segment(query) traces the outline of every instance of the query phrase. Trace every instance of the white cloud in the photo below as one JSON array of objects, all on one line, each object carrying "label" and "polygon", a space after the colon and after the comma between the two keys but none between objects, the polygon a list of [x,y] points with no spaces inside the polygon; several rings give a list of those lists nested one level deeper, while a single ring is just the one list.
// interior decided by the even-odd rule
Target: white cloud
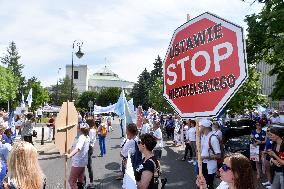
[{"label": "white cloud", "polygon": [[[138,76],[145,67],[150,71],[153,63],[159,53],[163,59],[172,35],[175,29],[186,21],[186,14],[189,13],[193,18],[206,11],[214,13],[246,28],[244,21],[245,15],[260,11],[261,5],[257,4],[251,5],[240,0],[218,0],[214,1],[208,0],[195,1],[183,0],[148,0],[140,1],[136,0],[80,1],[67,0],[61,1],[49,0],[51,1],[37,0],[24,1],[16,0],[14,1],[0,1],[0,21],[4,27],[0,28],[0,53],[4,51],[8,45],[8,41],[14,40],[16,43],[21,56],[21,62],[25,65],[24,74],[28,77],[35,76],[39,78],[45,86],[56,83],[57,73],[57,69],[60,67],[64,68],[66,64],[70,64],[71,60],[72,44],[75,39],[81,39],[84,43],[83,50],[86,54],[83,61],[79,60],[96,68],[94,65],[103,65],[104,56],[108,58],[111,69],[125,79],[132,81],[136,81]],[[62,72],[61,76],[65,76]]]}]

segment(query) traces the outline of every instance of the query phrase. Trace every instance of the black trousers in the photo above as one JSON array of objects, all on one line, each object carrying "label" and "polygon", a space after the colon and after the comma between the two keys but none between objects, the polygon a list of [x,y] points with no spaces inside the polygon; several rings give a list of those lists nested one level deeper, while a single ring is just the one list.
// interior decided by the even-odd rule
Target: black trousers
[{"label": "black trousers", "polygon": [[193,154],[192,149],[190,143],[185,143],[186,147],[185,145],[185,151],[184,158],[185,160],[188,154],[188,150],[190,152],[190,156],[192,159]]},{"label": "black trousers", "polygon": [[208,174],[207,165],[206,163],[202,163],[202,172],[207,184],[208,188],[209,189],[214,189],[213,186],[215,176],[215,172],[214,174]]},{"label": "black trousers", "polygon": [[24,140],[25,141],[30,143],[33,144],[32,140],[32,136],[23,136]]},{"label": "black trousers", "polygon": [[168,139],[172,137],[173,139],[174,137],[174,127],[166,127],[167,137]]},{"label": "black trousers", "polygon": [[93,181],[93,177],[92,162],[93,148],[94,147],[89,146],[88,157],[88,162],[87,166],[89,175],[90,182],[92,183]]}]

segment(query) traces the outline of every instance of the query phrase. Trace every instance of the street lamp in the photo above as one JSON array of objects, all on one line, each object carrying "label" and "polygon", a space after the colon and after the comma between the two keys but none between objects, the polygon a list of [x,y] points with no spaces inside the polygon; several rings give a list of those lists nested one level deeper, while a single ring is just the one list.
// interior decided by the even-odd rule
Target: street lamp
[{"label": "street lamp", "polygon": [[57,74],[57,78],[56,91],[56,105],[58,106],[59,105],[58,94],[59,90],[58,85],[59,75],[59,71],[60,73],[61,68],[58,68]]},{"label": "street lamp", "polygon": [[85,53],[81,52],[81,48],[83,44],[83,42],[79,40],[75,40],[73,43],[72,50],[72,58],[71,73],[72,71],[71,76],[71,96],[70,100],[73,101],[73,83],[74,75],[73,77],[74,71],[74,66],[73,61],[74,49],[75,45],[79,48],[78,52],[75,53],[78,58],[80,59],[84,54]]}]

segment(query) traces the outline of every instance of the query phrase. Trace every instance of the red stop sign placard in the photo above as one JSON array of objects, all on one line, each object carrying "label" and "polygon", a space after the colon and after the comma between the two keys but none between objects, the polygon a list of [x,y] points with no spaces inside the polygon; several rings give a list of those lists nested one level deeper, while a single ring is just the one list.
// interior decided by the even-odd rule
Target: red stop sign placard
[{"label": "red stop sign placard", "polygon": [[228,21],[218,17],[210,13],[205,13],[189,21],[175,30],[164,61],[164,96],[179,114],[182,117],[192,118],[197,117],[208,117],[217,116],[241,86],[248,77],[248,72],[246,60],[245,47],[242,28]]}]

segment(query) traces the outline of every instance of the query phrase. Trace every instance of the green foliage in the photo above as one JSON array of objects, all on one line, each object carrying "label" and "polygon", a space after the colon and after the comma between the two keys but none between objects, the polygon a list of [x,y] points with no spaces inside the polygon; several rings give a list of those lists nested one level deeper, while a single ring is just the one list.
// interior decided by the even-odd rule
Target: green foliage
[{"label": "green foliage", "polygon": [[5,104],[8,100],[10,101],[15,99],[16,97],[16,90],[17,92],[16,84],[18,83],[17,78],[15,78],[11,70],[8,69],[2,66],[0,66],[0,102],[4,103]]},{"label": "green foliage", "polygon": [[154,64],[153,62],[154,66],[154,68],[151,72],[150,80],[151,84],[154,84],[157,78],[162,78],[163,76],[163,63],[160,56],[158,55],[157,59],[156,57]]},{"label": "green foliage", "polygon": [[97,97],[95,101],[97,105],[102,106],[107,106],[111,104],[113,104],[117,102],[121,92],[121,90],[122,89],[118,88],[112,87],[114,88],[107,88],[103,89],[99,92]]},{"label": "green foliage", "polygon": [[144,110],[149,108],[150,104],[149,103],[149,98],[150,80],[150,74],[145,67],[145,70],[139,75],[138,80],[138,81],[134,86],[132,90],[131,96],[133,97],[134,104],[137,108],[140,104],[142,106]]},{"label": "green foliage", "polygon": [[160,111],[165,113],[169,113],[173,112],[173,110],[172,108],[163,96],[163,81],[162,77],[158,77],[160,78],[157,78],[152,87],[150,88],[149,93],[149,101],[152,106],[155,110]]},{"label": "green foliage", "polygon": [[246,21],[248,25],[248,34],[247,45],[248,61],[255,64],[261,61],[264,61],[269,64],[274,65],[274,68],[271,72],[272,75],[277,73],[277,81],[274,86],[275,87],[271,95],[274,100],[284,100],[284,90],[283,86],[284,80],[284,24],[284,4],[283,0],[270,0],[265,2],[264,6],[262,10],[259,14],[250,15],[246,17]]},{"label": "green foliage", "polygon": [[75,103],[76,107],[77,108],[84,112],[86,112],[88,109],[88,103],[89,101],[93,101],[94,105],[98,96],[98,93],[94,91],[86,91],[84,92],[80,95]]},{"label": "green foliage", "polygon": [[[61,106],[63,102],[65,102],[71,98],[71,80],[68,76],[64,78],[59,80],[58,85],[53,85],[51,86],[50,95],[50,100],[51,104]],[[76,88],[74,88],[73,91],[73,99],[76,101],[79,95],[79,94]]]},{"label": "green foliage", "polygon": [[260,93],[260,89],[261,89],[259,81],[260,77],[260,75],[253,66],[252,68],[249,68],[249,77],[247,81],[245,83],[234,96],[227,105],[226,109],[228,109],[233,113],[243,113],[244,109],[252,110],[259,104],[265,107],[268,103],[266,98],[262,95]]},{"label": "green foliage", "polygon": [[13,41],[12,41],[7,49],[7,54],[3,55],[5,56],[1,58],[1,63],[8,66],[8,70],[9,69],[12,71],[13,75],[19,78],[22,77],[22,70],[24,67],[24,65],[19,63],[20,55],[19,57],[15,42]]},{"label": "green foliage", "polygon": [[23,91],[24,92],[24,96],[27,97],[28,94],[30,89],[32,88],[32,94],[33,102],[32,100],[31,110],[36,110],[38,107],[43,106],[44,103],[49,101],[50,100],[49,95],[47,89],[43,88],[41,85],[41,83],[37,78],[33,77],[29,79],[27,81]]}]

